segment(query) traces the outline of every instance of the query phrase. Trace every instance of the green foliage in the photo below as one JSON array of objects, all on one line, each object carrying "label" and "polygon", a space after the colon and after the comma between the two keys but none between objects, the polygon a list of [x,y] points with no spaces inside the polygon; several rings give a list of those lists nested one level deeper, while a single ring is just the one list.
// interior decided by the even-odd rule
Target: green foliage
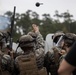
[{"label": "green foliage", "polygon": [[[35,24],[39,25],[41,34],[43,35],[44,39],[45,39],[47,34],[52,33],[53,33],[60,30],[61,31],[67,32],[71,32],[76,33],[76,21],[74,21],[70,18],[74,16],[72,15],[68,12],[69,11],[59,14],[59,13],[56,9],[54,17],[56,17],[56,19],[50,18],[52,17],[48,14],[44,14],[42,15],[42,19],[39,19],[39,15],[35,12],[31,10],[29,10],[25,13],[21,13],[23,14],[16,13],[15,21],[14,32],[13,33],[14,37],[13,35],[13,40],[16,41],[22,34],[22,33],[23,32],[23,34],[26,34],[31,30],[31,27],[32,23],[37,23]],[[9,11],[4,14],[7,15],[11,17],[12,13],[12,12]],[[60,21],[60,19],[63,19],[63,22]],[[21,30],[23,31],[21,32],[20,30]],[[18,34],[17,32],[18,30]]]}]

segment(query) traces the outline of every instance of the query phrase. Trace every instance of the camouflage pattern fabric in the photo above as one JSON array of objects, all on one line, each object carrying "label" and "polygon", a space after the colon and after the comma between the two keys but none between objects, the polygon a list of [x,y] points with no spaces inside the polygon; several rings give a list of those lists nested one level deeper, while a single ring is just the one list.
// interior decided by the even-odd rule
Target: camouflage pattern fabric
[{"label": "camouflage pattern fabric", "polygon": [[29,35],[24,35],[20,37],[19,42],[19,46],[22,47],[33,47],[34,45],[34,38],[33,38]]},{"label": "camouflage pattern fabric", "polygon": [[71,47],[76,40],[76,34],[72,33],[66,33],[64,37],[63,36],[64,42],[64,46],[67,44],[68,47]]},{"label": "camouflage pattern fabric", "polygon": [[18,68],[20,72],[19,71],[19,75],[47,75],[46,68],[42,67],[41,69],[38,69],[37,65],[36,61],[37,63],[35,55],[32,53],[28,54],[30,55],[22,55],[18,56],[15,60],[15,64],[17,68]]},{"label": "camouflage pattern fabric", "polygon": [[11,59],[9,55],[5,54],[1,55],[0,54],[1,59],[0,57],[0,73],[1,71],[0,75],[11,75],[11,71],[10,73],[11,69]]},{"label": "camouflage pattern fabric", "polygon": [[30,55],[22,55],[18,56],[15,60],[16,67],[19,68],[20,74],[21,75],[38,75],[38,68],[37,68],[35,55],[32,53],[28,54]]},{"label": "camouflage pattern fabric", "polygon": [[[50,74],[52,75],[58,75],[57,72],[59,64],[59,57],[60,59],[59,51],[60,49],[56,47],[53,48],[53,53],[50,52],[50,51],[46,53],[45,58],[44,64],[45,62],[44,66],[46,67],[47,71],[47,73],[52,73]],[[48,75],[49,75],[49,74],[48,74]]]},{"label": "camouflage pattern fabric", "polygon": [[26,35],[30,35],[34,38],[38,37],[36,36],[38,35],[34,32],[32,31],[30,32]]},{"label": "camouflage pattern fabric", "polygon": [[45,46],[44,42],[45,43],[43,38],[41,34],[39,32],[35,33],[37,34],[36,41],[36,49],[43,48],[44,48],[44,44]]},{"label": "camouflage pattern fabric", "polygon": [[47,75],[47,72],[45,67],[41,68],[43,69],[38,70],[38,74],[41,75]]},{"label": "camouflage pattern fabric", "polygon": [[44,44],[45,46],[44,42],[45,43],[43,38],[41,34],[39,33],[41,32],[34,32],[32,31],[30,32],[26,35],[30,35],[34,38],[35,38],[36,41],[35,44],[36,49],[43,48],[44,48]]},{"label": "camouflage pattern fabric", "polygon": [[59,59],[59,64],[60,64],[66,55],[65,53],[64,55],[62,55]]},{"label": "camouflage pattern fabric", "polygon": [[[23,75],[23,73],[26,75],[26,73],[29,75],[30,73],[31,75],[37,75],[38,72],[38,68],[39,70],[43,68],[43,63],[44,63],[44,41],[41,34],[40,33],[36,33],[36,37],[35,38],[34,37],[32,37],[33,35],[30,36],[28,33],[27,35],[24,35],[20,37],[19,42],[21,48],[25,48],[25,50],[23,50],[24,51],[24,55],[22,55],[16,58],[16,61],[19,61],[18,63],[23,65],[25,65],[25,67],[24,68],[26,68],[26,72],[24,71],[25,69],[21,69],[19,68],[20,71],[22,71],[23,70],[24,72],[20,72],[21,74],[20,75]],[[33,58],[34,60],[33,61],[31,60],[32,56],[29,55],[30,53],[32,53],[32,51],[28,52],[28,55],[27,52],[25,51],[26,50],[26,48],[31,48],[34,49],[34,57]],[[25,61],[25,62],[23,62],[21,61],[22,63],[20,63],[20,61],[17,59],[22,58],[22,59],[24,58],[24,59],[28,59],[30,57],[30,59],[29,59],[30,61]],[[27,65],[28,67],[26,67],[26,63],[28,63],[28,65]],[[22,64],[22,63],[25,63],[25,64]],[[27,51],[29,51],[28,49]],[[28,58],[27,56],[29,56]],[[21,67],[21,65],[19,65]],[[32,67],[32,69],[30,67]],[[29,74],[27,72],[29,72]],[[31,65],[33,65],[31,66]],[[27,69],[27,68],[29,68]],[[28,69],[30,69],[28,70]],[[37,72],[35,73],[35,72]],[[35,59],[34,58],[35,58]],[[30,65],[30,66],[29,66]],[[34,68],[33,68],[34,67]],[[25,72],[25,73],[24,72]]]},{"label": "camouflage pattern fabric", "polygon": [[41,32],[35,32],[37,33],[31,32],[29,32],[28,35],[31,35],[34,39],[35,37],[35,46],[34,47],[36,58],[38,69],[41,69],[43,67],[44,61],[44,44],[45,46],[44,42],[45,43],[43,38],[41,34],[39,33]]},{"label": "camouflage pattern fabric", "polygon": [[42,48],[40,48],[36,50],[35,53],[36,57],[36,61],[38,69],[39,69],[43,68],[44,60],[44,49]]},{"label": "camouflage pattern fabric", "polygon": [[41,69],[43,67],[44,61],[44,43],[45,43],[42,36],[38,31],[36,34],[37,35],[36,39],[35,48],[35,52],[37,63],[38,68]]}]

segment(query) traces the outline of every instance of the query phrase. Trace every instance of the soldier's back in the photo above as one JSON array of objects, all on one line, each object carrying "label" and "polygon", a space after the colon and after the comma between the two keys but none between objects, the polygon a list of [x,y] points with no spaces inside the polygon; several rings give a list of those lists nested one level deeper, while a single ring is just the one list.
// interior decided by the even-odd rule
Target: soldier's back
[{"label": "soldier's back", "polygon": [[17,57],[15,61],[16,61],[16,65],[18,66],[20,72],[19,75],[47,75],[46,69],[44,67],[40,69],[38,69],[35,55],[32,53],[31,53],[27,55],[21,55]]},{"label": "soldier's back", "polygon": [[36,65],[35,55],[32,53],[28,54],[30,55],[21,55],[16,58],[16,61],[18,64],[20,72],[20,75],[37,75],[38,74],[37,70],[38,72],[38,69]]}]

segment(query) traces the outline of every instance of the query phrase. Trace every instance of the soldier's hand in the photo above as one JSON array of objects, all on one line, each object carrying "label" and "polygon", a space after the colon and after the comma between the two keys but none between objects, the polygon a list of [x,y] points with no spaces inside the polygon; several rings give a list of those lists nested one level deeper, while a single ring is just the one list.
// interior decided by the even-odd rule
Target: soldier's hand
[{"label": "soldier's hand", "polygon": [[59,50],[59,54],[63,55],[67,52],[65,50],[61,50],[60,52]]},{"label": "soldier's hand", "polygon": [[32,24],[33,31],[35,32],[39,32],[39,28],[36,24]]}]

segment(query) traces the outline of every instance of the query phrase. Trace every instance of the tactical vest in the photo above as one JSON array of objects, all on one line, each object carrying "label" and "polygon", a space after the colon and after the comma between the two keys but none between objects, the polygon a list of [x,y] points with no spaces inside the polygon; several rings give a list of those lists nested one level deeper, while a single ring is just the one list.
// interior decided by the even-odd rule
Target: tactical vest
[{"label": "tactical vest", "polygon": [[27,55],[21,55],[16,58],[17,63],[20,73],[19,75],[47,75],[46,70],[47,69],[43,68],[39,70],[38,69],[36,61],[36,58],[34,54],[32,53],[31,53]]}]

